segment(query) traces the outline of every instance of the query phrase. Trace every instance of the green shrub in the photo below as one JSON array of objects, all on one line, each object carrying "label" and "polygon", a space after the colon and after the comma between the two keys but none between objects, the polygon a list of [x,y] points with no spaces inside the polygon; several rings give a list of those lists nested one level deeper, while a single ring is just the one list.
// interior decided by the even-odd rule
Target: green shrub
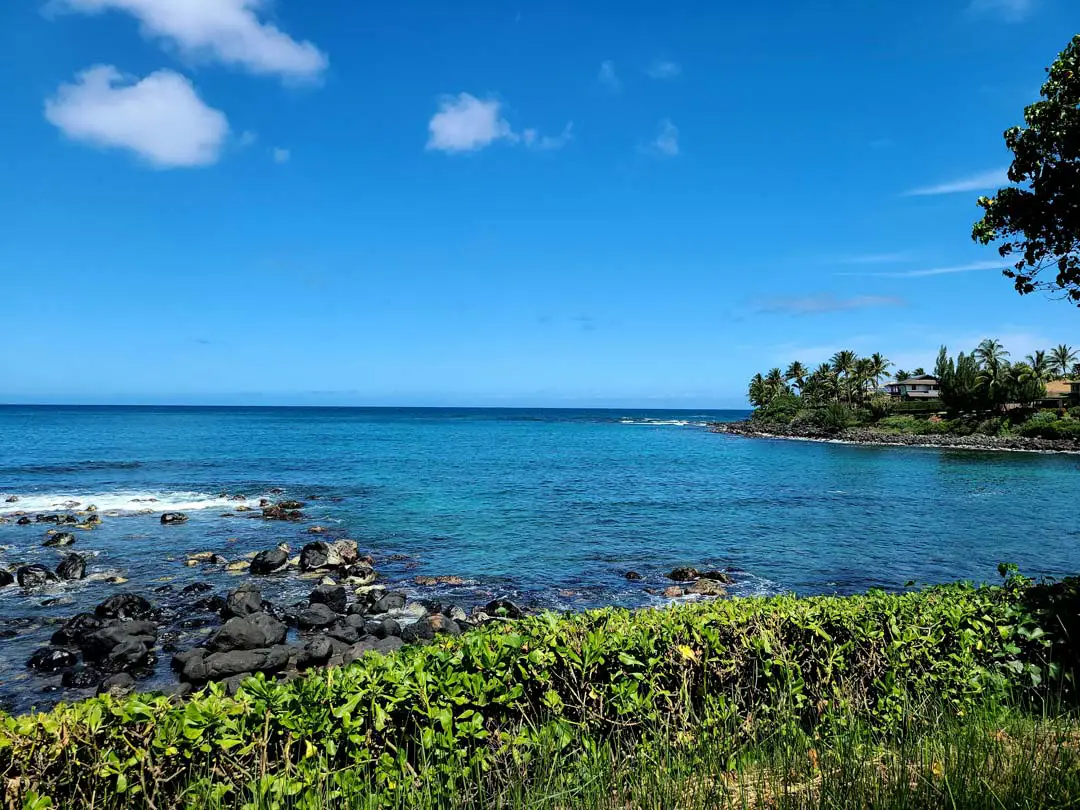
[{"label": "green shrub", "polygon": [[857,723],[896,729],[927,705],[942,706],[961,714],[989,696],[1060,687],[1056,660],[1071,660],[1056,616],[1063,598],[1072,599],[1062,612],[1076,625],[1076,588],[1052,595],[1013,575],[1003,586],[977,588],[961,584],[899,594],[876,591],[858,597],[782,597],[727,600],[637,612],[609,609],[564,616],[549,614],[496,625],[385,657],[371,655],[346,668],[321,671],[291,682],[250,679],[233,699],[215,685],[184,703],[142,694],[118,701],[104,696],[42,714],[0,719],[0,768],[13,806],[33,791],[63,805],[173,807],[207,795],[231,802],[252,791],[280,806],[317,807],[329,801],[375,807],[398,790],[451,791],[466,776],[516,764],[526,767],[540,752],[553,749],[573,754],[580,741],[640,740],[659,728],[751,727],[755,735],[795,723],[825,736]]},{"label": "green shrub", "polygon": [[1017,434],[1025,437],[1064,440],[1080,440],[1080,421],[1072,419],[1061,419],[1055,412],[1047,411],[1040,411],[1014,429]]},{"label": "green shrub", "polygon": [[881,395],[877,395],[872,397],[869,403],[869,411],[871,416],[874,421],[879,421],[888,416],[894,412],[896,403],[889,397]]},{"label": "green shrub", "polygon": [[889,432],[917,435],[942,435],[954,432],[958,423],[944,420],[935,422],[929,420],[907,415],[894,415],[880,421],[876,427]]},{"label": "green shrub", "polygon": [[1080,420],[1080,406],[1076,406],[1068,409],[1068,414],[1072,419]]},{"label": "green shrub", "polygon": [[856,419],[849,406],[841,403],[831,403],[826,406],[813,411],[810,417],[810,422],[813,427],[832,432],[838,432],[852,425]]},{"label": "green shrub", "polygon": [[998,436],[1005,433],[1008,424],[1007,420],[1002,417],[990,417],[977,422],[973,432],[979,434],[989,436]]},{"label": "green shrub", "polygon": [[754,411],[751,418],[756,422],[767,424],[778,424],[789,425],[802,407],[801,398],[792,394],[781,394],[773,399],[769,404]]}]

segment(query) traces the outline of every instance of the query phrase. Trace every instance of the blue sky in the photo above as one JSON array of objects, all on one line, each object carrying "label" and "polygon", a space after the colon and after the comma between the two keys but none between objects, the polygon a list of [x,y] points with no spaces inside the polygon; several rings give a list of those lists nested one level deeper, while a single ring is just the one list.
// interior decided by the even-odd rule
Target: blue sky
[{"label": "blue sky", "polygon": [[0,6],[4,124],[0,130],[3,401],[740,407],[749,375],[796,358],[813,365],[840,348],[882,352],[904,366],[931,365],[939,343],[966,349],[985,336],[998,336],[1017,356],[1057,342],[1080,344],[1080,313],[1065,303],[1017,295],[993,267],[995,253],[970,241],[978,194],[996,187],[1009,160],[1000,135],[1037,96],[1045,68],[1080,24],[1074,0],[947,0],[732,3],[700,2],[370,3],[347,0],[21,0]]}]

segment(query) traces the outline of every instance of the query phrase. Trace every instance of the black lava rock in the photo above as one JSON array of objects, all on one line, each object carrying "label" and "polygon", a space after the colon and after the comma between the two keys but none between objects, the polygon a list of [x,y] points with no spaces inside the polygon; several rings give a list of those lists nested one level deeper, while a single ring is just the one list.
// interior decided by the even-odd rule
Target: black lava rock
[{"label": "black lava rock", "polygon": [[288,560],[288,553],[282,549],[273,549],[260,552],[256,557],[252,559],[250,566],[250,572],[255,575],[267,575],[279,570],[287,564]]},{"label": "black lava rock", "polygon": [[78,662],[77,654],[70,650],[59,648],[43,648],[38,650],[32,655],[27,664],[28,667],[40,673],[54,673],[75,666]]},{"label": "black lava rock", "polygon": [[181,592],[183,595],[204,593],[208,591],[213,590],[213,586],[207,583],[201,582],[195,582],[197,583],[192,583],[184,587]]},{"label": "black lava rock", "polygon": [[484,612],[491,616],[498,616],[513,619],[519,619],[524,616],[524,612],[511,601],[504,599],[496,599],[488,603],[484,608]]},{"label": "black lava rock", "polygon": [[60,532],[47,536],[42,545],[46,547],[59,547],[68,546],[74,544],[76,539],[74,534],[69,532]]},{"label": "black lava rock", "polygon": [[14,575],[5,569],[0,569],[0,587],[5,587],[14,583],[15,579]]},{"label": "black lava rock", "polygon": [[55,575],[44,566],[39,564],[24,566],[18,569],[16,575],[18,583],[21,587],[28,589],[37,588],[56,580]]},{"label": "black lava rock", "polygon": [[150,602],[137,594],[126,593],[114,595],[105,600],[96,607],[95,614],[99,617],[105,619],[127,619],[142,620],[151,618],[155,612]]},{"label": "black lava rock", "polygon": [[188,521],[188,516],[183,513],[177,512],[166,512],[161,515],[160,522],[163,525],[177,525],[182,524]]},{"label": "black lava rock", "polygon": [[404,607],[406,602],[406,594],[399,592],[388,592],[381,597],[372,605],[372,614],[378,614],[385,613],[391,610],[398,610]]},{"label": "black lava rock", "polygon": [[338,616],[331,608],[324,604],[315,604],[301,611],[297,615],[297,624],[300,628],[305,630],[322,628],[331,626],[338,620]]},{"label": "black lava rock", "polygon": [[81,613],[65,621],[52,637],[52,643],[60,645],[78,643],[90,634],[102,628],[103,624],[102,620],[90,613]]},{"label": "black lava rock", "polygon": [[235,617],[230,619],[212,635],[207,645],[209,649],[215,652],[227,652],[237,650],[251,650],[270,647],[282,643],[285,639],[288,629],[285,624],[264,613],[257,613],[243,618]]},{"label": "black lava rock", "polygon": [[85,689],[96,687],[101,680],[101,674],[97,671],[91,668],[83,667],[78,667],[65,671],[62,677],[62,685],[67,688]]},{"label": "black lava rock", "polygon": [[222,614],[224,618],[248,616],[263,611],[263,602],[260,590],[252,584],[246,584],[230,592],[227,596]]},{"label": "black lava rock", "polygon": [[347,607],[347,593],[345,587],[338,585],[320,585],[309,596],[309,600],[310,604],[324,604],[331,608],[334,612],[341,614],[345,614]]},{"label": "black lava rock", "polygon": [[316,541],[305,545],[301,551],[299,563],[301,569],[305,571],[317,570],[326,567],[330,549],[326,542]]},{"label": "black lava rock", "polygon": [[84,558],[78,554],[73,553],[66,556],[59,564],[56,569],[56,574],[60,579],[67,580],[80,580],[86,577],[86,563]]}]

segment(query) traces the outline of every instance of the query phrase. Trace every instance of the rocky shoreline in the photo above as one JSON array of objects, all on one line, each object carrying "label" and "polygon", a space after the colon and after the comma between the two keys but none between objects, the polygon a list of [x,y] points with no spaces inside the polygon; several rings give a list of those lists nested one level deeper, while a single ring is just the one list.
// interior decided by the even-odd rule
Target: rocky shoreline
[{"label": "rocky shoreline", "polygon": [[1080,453],[1080,441],[1070,440],[1056,440],[1020,437],[999,437],[980,435],[961,436],[944,434],[936,435],[895,434],[864,427],[849,428],[836,432],[809,427],[793,427],[781,425],[759,425],[749,421],[722,423],[710,423],[709,428],[712,432],[751,438],[766,438],[826,442],[873,446],[929,447],[966,450],[1053,453]]},{"label": "rocky shoreline", "polygon": [[[299,539],[297,552],[287,542],[236,556],[226,549],[191,552],[172,563],[198,571],[198,578],[186,585],[156,584],[116,592],[78,612],[53,614],[49,640],[25,659],[29,691],[67,697],[92,694],[124,695],[148,680],[152,690],[182,697],[211,682],[221,682],[231,694],[255,672],[276,678],[294,678],[313,668],[343,666],[368,653],[389,653],[408,644],[427,644],[439,636],[454,636],[482,624],[521,618],[527,611],[501,595],[469,608],[447,601],[447,591],[418,596],[415,588],[458,588],[467,582],[459,576],[416,576],[396,583],[377,571],[375,558],[362,552],[354,539],[332,539],[327,528],[309,523],[303,501],[262,499],[256,507],[237,506],[223,517],[247,516]],[[0,521],[23,527],[20,533],[46,529],[40,547],[61,550],[58,565],[0,563],[0,593],[60,609],[66,600],[49,598],[50,588],[65,584],[89,588],[127,584],[125,577],[96,578],[87,574],[87,557],[69,550],[81,538],[68,528],[92,534],[104,523],[96,507],[72,503],[70,512],[42,514],[11,512]],[[643,589],[663,599],[723,597],[732,579],[729,572],[680,567],[663,576],[671,585]],[[140,516],[103,513],[107,520],[153,520],[163,527],[184,526],[190,519],[182,511]],[[35,623],[29,618],[0,620],[0,646],[11,644]],[[272,601],[265,596],[290,580],[307,598]],[[221,590],[206,579],[245,578],[238,586]],[[167,662],[176,680],[163,685],[158,673]],[[624,578],[632,583],[645,579],[639,572],[627,571]],[[17,506],[14,495],[5,502]]]}]

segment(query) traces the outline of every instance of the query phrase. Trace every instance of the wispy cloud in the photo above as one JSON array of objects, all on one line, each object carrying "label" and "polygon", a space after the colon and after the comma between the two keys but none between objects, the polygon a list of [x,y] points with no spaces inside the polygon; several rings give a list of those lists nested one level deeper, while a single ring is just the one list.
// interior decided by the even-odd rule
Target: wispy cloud
[{"label": "wispy cloud", "polygon": [[275,163],[282,164],[287,163],[291,157],[290,149],[278,147],[272,150],[272,156]]},{"label": "wispy cloud", "polygon": [[662,156],[673,157],[680,153],[679,136],[679,130],[670,119],[665,119],[660,122],[657,136],[648,144],[648,151]]},{"label": "wispy cloud", "polygon": [[1034,11],[1037,4],[1036,0],[972,0],[969,11],[978,14],[988,14],[998,16],[1009,22],[1020,22],[1027,18]]},{"label": "wispy cloud", "polygon": [[799,297],[778,297],[760,301],[757,308],[759,313],[770,314],[814,315],[866,309],[904,307],[909,303],[900,297],[870,295],[841,298],[831,294],[819,294]]},{"label": "wispy cloud", "polygon": [[839,258],[833,261],[840,264],[851,265],[874,264],[885,264],[902,262],[912,260],[913,256],[912,251],[899,251],[895,252],[888,252],[868,254],[862,254]]},{"label": "wispy cloud", "polygon": [[558,136],[541,136],[536,129],[528,128],[521,133],[521,140],[527,147],[541,151],[549,151],[561,149],[573,140],[573,123],[569,122]]},{"label": "wispy cloud", "polygon": [[905,192],[903,196],[930,196],[989,190],[995,190],[1009,183],[1007,175],[1008,168],[1000,168],[982,172],[972,175],[930,186],[916,188]]},{"label": "wispy cloud", "polygon": [[928,277],[994,269],[1003,270],[1006,264],[1000,260],[995,261],[981,261],[958,265],[890,272],[871,272],[861,273],[853,272],[835,274],[843,276],[868,276],[886,278],[911,278]]},{"label": "wispy cloud", "polygon": [[609,60],[605,60],[601,64],[597,78],[597,81],[600,86],[610,92],[619,92],[622,88],[622,84],[616,72],[613,61]]},{"label": "wispy cloud", "polygon": [[328,66],[327,56],[309,41],[297,41],[268,21],[259,19],[258,11],[269,4],[260,0],[111,0],[56,0],[60,7],[83,13],[98,13],[110,10],[125,12],[139,19],[145,36],[165,40],[189,57],[208,58],[239,67],[254,74],[272,74],[291,79],[317,79]]},{"label": "wispy cloud", "polygon": [[669,79],[674,78],[680,75],[682,71],[681,65],[673,61],[661,60],[656,60],[646,68],[646,74],[652,78],[657,79]]},{"label": "wispy cloud", "polygon": [[123,76],[114,66],[92,67],[78,75],[74,83],[61,85],[56,94],[45,102],[45,118],[71,139],[104,148],[122,148],[135,153],[157,168],[191,167],[210,165],[218,160],[230,129],[226,116],[203,102],[188,79],[170,70],[160,70],[138,80]]}]

